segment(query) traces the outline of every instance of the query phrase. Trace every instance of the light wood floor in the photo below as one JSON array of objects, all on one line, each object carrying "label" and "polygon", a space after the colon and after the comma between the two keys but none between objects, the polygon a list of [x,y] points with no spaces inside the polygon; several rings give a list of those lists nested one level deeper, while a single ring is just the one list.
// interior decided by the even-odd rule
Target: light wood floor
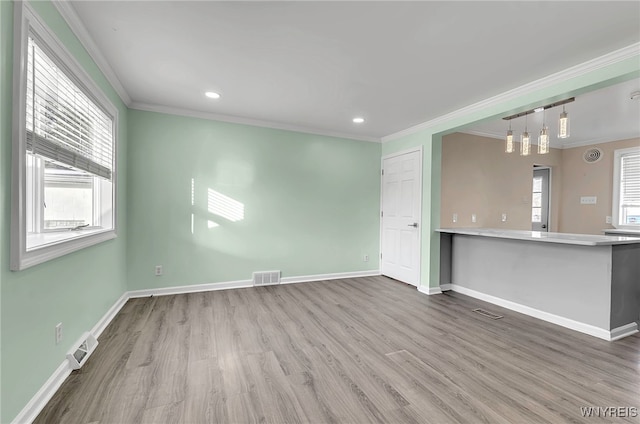
[{"label": "light wood floor", "polygon": [[[435,296],[423,296],[414,288],[384,277],[374,277],[146,298],[130,300],[101,336],[99,347],[82,370],[73,373],[39,416],[35,423],[368,423],[555,423],[640,422],[640,418],[582,418],[580,407],[640,407],[640,336],[636,335],[616,342],[606,342],[451,292]],[[470,311],[478,306],[505,316],[493,321]]]}]

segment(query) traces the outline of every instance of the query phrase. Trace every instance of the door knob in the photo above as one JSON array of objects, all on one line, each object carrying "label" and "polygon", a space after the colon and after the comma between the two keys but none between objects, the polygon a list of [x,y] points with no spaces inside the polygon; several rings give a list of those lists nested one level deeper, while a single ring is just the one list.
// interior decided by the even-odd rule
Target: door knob
[{"label": "door knob", "polygon": [[541,227],[542,229],[546,229],[547,227],[547,225],[546,224],[542,224]]},{"label": "door knob", "polygon": [[408,224],[408,226],[416,228],[418,227],[418,223],[414,223],[412,224]]}]

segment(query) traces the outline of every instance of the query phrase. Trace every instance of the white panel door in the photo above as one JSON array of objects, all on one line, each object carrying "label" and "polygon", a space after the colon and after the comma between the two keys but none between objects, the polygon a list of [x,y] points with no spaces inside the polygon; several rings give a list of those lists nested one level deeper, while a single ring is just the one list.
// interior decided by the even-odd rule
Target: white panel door
[{"label": "white panel door", "polygon": [[381,273],[392,278],[417,286],[419,282],[420,258],[420,224],[421,202],[421,151],[415,151],[404,154],[383,159],[382,184],[382,204],[381,219],[382,225],[381,238]]}]

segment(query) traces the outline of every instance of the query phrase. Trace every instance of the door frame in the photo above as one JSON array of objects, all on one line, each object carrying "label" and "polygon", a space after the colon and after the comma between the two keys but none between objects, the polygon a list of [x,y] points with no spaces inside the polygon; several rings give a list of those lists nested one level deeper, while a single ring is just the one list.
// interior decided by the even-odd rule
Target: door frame
[{"label": "door frame", "polygon": [[411,153],[418,152],[418,162],[419,170],[418,187],[419,199],[418,212],[419,216],[418,239],[418,261],[417,265],[418,279],[416,287],[418,290],[421,286],[422,278],[421,272],[422,266],[422,237],[423,229],[422,225],[423,219],[423,200],[424,196],[423,189],[423,145],[388,154],[381,157],[380,168],[380,181],[379,230],[379,272],[382,276],[382,256],[383,226],[383,192],[384,190],[382,169],[384,169],[384,160]]},{"label": "door frame", "polygon": [[534,164],[532,168],[532,176],[534,171],[538,169],[542,170],[546,169],[549,173],[548,184],[548,209],[547,232],[551,232],[552,218],[553,214],[552,213],[552,192],[553,172],[552,167],[547,165],[542,165]]}]

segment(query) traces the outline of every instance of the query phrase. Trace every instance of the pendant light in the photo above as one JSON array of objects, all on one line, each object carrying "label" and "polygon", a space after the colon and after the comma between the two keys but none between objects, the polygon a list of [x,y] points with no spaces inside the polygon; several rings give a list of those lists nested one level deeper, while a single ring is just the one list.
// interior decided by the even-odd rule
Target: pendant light
[{"label": "pendant light", "polygon": [[558,138],[565,139],[563,138],[568,138],[570,135],[570,131],[568,114],[565,110],[565,106],[563,104],[563,111],[560,115],[560,117],[558,123]]},{"label": "pendant light", "polygon": [[538,154],[545,154],[549,153],[549,139],[548,130],[545,124],[545,120],[544,111],[543,112],[543,120],[542,129],[538,138]]},{"label": "pendant light", "polygon": [[527,130],[527,115],[525,115],[525,131],[521,134],[521,138],[520,155],[523,156],[528,156],[530,153],[530,136]]},{"label": "pendant light", "polygon": [[505,141],[505,151],[506,153],[510,153],[514,152],[513,132],[511,128],[511,119],[509,122],[509,129],[508,129]]}]

